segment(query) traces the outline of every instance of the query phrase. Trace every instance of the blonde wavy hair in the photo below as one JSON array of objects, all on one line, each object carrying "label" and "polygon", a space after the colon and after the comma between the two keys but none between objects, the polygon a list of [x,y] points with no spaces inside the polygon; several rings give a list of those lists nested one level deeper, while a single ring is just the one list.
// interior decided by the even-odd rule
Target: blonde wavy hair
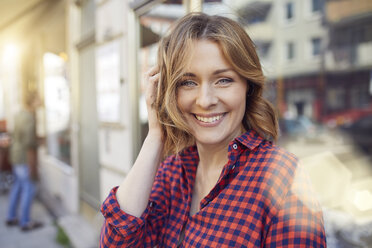
[{"label": "blonde wavy hair", "polygon": [[185,119],[177,105],[177,87],[180,81],[190,57],[192,50],[193,42],[200,40],[207,40],[215,42],[218,44],[226,60],[238,74],[247,80],[248,89],[246,100],[246,108],[242,123],[245,130],[253,129],[264,138],[270,140],[276,140],[278,135],[278,126],[276,114],[271,104],[262,96],[265,80],[259,59],[256,52],[254,44],[243,28],[236,22],[228,18],[220,16],[212,16],[202,13],[191,13],[178,20],[172,27],[167,35],[160,41],[158,53],[158,63],[160,75],[155,106],[159,120],[161,124],[165,144],[164,149],[164,156],[176,153],[186,147],[195,143]]}]

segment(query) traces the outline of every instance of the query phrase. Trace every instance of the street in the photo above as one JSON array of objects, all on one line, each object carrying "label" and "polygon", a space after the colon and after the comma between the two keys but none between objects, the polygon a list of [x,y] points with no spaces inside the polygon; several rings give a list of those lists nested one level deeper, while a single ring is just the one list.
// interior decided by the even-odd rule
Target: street
[{"label": "street", "polygon": [[8,207],[8,194],[0,194],[0,248],[38,248],[42,247],[53,248],[60,248],[64,247],[56,242],[57,232],[57,227],[53,224],[53,219],[42,204],[36,199],[33,204],[32,209],[32,218],[39,221],[43,223],[43,227],[27,232],[22,232],[19,227],[15,226],[13,227],[9,227],[5,225],[6,218],[6,214]]}]

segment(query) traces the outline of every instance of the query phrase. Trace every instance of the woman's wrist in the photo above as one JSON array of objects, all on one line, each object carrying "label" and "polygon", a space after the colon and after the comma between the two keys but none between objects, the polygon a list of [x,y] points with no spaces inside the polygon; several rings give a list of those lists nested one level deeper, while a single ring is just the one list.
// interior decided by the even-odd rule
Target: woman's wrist
[{"label": "woman's wrist", "polygon": [[160,144],[158,145],[163,145],[163,141],[162,134],[161,130],[149,130],[149,131],[146,137],[146,141],[153,143]]}]

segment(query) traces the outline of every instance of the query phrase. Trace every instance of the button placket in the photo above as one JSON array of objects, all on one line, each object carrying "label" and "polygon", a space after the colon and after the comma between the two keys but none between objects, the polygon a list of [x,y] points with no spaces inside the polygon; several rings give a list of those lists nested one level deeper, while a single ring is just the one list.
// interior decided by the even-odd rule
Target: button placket
[{"label": "button placket", "polygon": [[154,206],[156,204],[152,201],[150,201],[149,204],[149,211],[152,213],[154,210]]},{"label": "button placket", "polygon": [[[230,170],[228,171],[232,172],[234,171],[236,166],[235,161],[236,163],[237,153],[239,151],[236,151],[232,153],[235,155],[231,157],[234,158],[231,162],[232,163],[234,163],[230,166]],[[235,142],[232,146],[232,147],[234,150],[238,150],[238,146]]]}]

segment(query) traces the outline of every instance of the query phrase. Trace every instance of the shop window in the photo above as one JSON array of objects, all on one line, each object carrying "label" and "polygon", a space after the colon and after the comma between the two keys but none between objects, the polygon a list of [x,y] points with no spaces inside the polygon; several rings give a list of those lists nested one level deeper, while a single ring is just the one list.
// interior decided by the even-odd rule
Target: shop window
[{"label": "shop window", "polygon": [[66,64],[63,57],[50,53],[46,53],[43,57],[44,71],[44,88],[46,120],[46,145],[48,154],[69,165],[70,165],[70,128],[69,130],[70,122],[70,86],[66,76]]},{"label": "shop window", "polygon": [[367,87],[363,88],[364,87],[359,87],[351,89],[350,93],[351,95],[351,107],[354,108],[359,108],[368,107],[369,102],[369,98],[368,91]]},{"label": "shop window", "polygon": [[328,109],[332,111],[337,110],[341,110],[345,108],[346,106],[346,92],[345,88],[341,87],[337,87],[339,88],[331,88],[327,90],[327,98],[326,98]]}]

